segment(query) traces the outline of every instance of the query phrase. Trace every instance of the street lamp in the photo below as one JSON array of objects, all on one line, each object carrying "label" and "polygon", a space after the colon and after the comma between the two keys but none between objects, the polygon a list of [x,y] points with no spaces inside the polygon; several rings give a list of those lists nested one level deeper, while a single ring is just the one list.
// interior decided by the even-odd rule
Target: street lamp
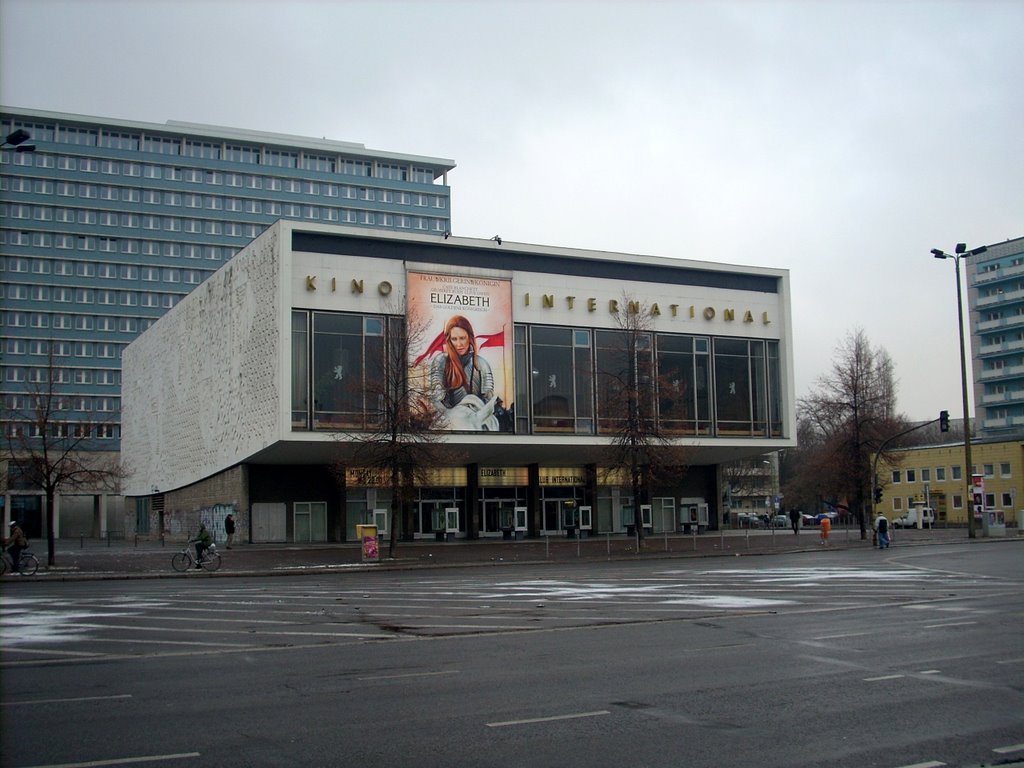
[{"label": "street lamp", "polygon": [[16,152],[20,153],[25,152],[34,152],[37,147],[33,144],[25,144],[31,137],[29,133],[23,129],[17,129],[6,136],[0,147],[1,148],[9,146],[14,147]]},{"label": "street lamp", "polygon": [[968,512],[968,538],[976,538],[973,503],[973,468],[971,452],[971,434],[969,416],[968,387],[965,338],[964,334],[963,311],[960,269],[960,260],[979,255],[987,251],[987,246],[982,246],[968,251],[965,243],[957,243],[954,254],[948,254],[938,249],[931,249],[932,255],[938,259],[954,258],[956,279],[960,350],[960,358],[964,429],[966,490],[965,502]]}]

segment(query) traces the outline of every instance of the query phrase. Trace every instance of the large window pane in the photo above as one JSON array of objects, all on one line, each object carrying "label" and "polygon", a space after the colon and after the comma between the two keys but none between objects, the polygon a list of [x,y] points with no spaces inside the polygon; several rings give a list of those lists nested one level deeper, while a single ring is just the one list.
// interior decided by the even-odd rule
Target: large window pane
[{"label": "large window pane", "polygon": [[767,374],[765,357],[764,342],[760,341],[750,341],[750,365],[751,387],[752,427],[754,435],[767,436],[768,409],[767,404]]},{"label": "large window pane", "polygon": [[532,331],[531,364],[531,383],[533,422],[535,432],[575,432],[574,359],[572,352],[572,338],[570,329],[535,327]]},{"label": "large window pane", "polygon": [[371,354],[379,371],[379,361],[383,353],[383,338],[379,336],[364,337],[364,320],[363,316],[328,313],[315,313],[313,317],[313,371],[312,384],[314,405],[313,416],[315,428],[361,428],[365,425],[366,403],[366,387],[365,374],[367,366],[366,355]]},{"label": "large window pane", "polygon": [[714,348],[715,402],[717,418],[717,431],[719,435],[750,435],[753,430],[752,419],[750,363],[747,340],[714,339]]},{"label": "large window pane", "polygon": [[768,381],[768,391],[770,434],[773,437],[781,437],[783,433],[782,394],[779,354],[779,342],[770,340],[767,345]]},{"label": "large window pane", "polygon": [[[598,415],[598,432],[619,432],[625,429],[654,429],[654,374],[652,362],[651,338],[648,333],[634,330],[596,331],[596,356]],[[630,417],[643,421],[643,425],[628,426]]]},{"label": "large window pane", "polygon": [[[533,432],[568,432],[593,435],[593,363],[591,351],[591,330],[585,329],[559,328],[539,326],[530,329],[530,365],[528,369]],[[522,384],[517,373],[517,388]]]},{"label": "large window pane", "polygon": [[309,425],[308,396],[309,388],[308,343],[308,313],[304,311],[292,311],[292,318],[292,427],[298,429],[308,429]]}]

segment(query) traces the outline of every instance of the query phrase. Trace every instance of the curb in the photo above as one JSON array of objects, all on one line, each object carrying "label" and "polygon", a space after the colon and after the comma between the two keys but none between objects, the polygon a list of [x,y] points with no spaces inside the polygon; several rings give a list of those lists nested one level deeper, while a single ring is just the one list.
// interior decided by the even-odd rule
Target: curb
[{"label": "curb", "polygon": [[[868,541],[858,539],[856,543],[838,544],[824,548],[817,546],[804,546],[774,550],[732,551],[715,550],[703,552],[650,552],[643,554],[591,555],[560,559],[506,559],[502,557],[460,561],[441,561],[427,562],[399,558],[373,563],[355,563],[283,566],[279,568],[185,572],[155,570],[131,572],[91,571],[76,571],[65,566],[56,566],[49,572],[43,565],[37,574],[28,577],[5,574],[0,578],[1,583],[41,583],[89,581],[283,577],[313,576],[349,572],[428,570],[462,568],[511,567],[521,565],[551,565],[566,566],[602,562],[636,562],[656,560],[685,560],[730,557],[767,557],[785,554],[802,554],[847,551],[872,547]],[[994,544],[1024,541],[1022,537],[909,542],[898,545],[896,549],[908,549],[950,544]]]}]

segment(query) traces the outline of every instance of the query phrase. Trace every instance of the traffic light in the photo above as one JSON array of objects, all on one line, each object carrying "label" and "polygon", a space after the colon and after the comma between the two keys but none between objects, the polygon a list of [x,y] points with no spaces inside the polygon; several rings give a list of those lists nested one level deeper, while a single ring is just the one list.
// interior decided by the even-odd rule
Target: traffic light
[{"label": "traffic light", "polygon": [[882,500],[883,492],[881,487],[877,486],[874,489],[874,503],[879,504]]},{"label": "traffic light", "polygon": [[949,412],[945,410],[940,411],[939,419],[940,431],[944,433],[949,432]]}]

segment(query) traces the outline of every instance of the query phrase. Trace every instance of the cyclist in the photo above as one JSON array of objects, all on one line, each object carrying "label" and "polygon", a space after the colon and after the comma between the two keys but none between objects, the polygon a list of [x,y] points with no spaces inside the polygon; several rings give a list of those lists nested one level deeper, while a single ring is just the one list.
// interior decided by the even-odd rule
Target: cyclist
[{"label": "cyclist", "polygon": [[16,575],[20,574],[20,560],[22,551],[27,548],[28,543],[23,531],[16,520],[11,520],[9,526],[10,531],[9,536],[6,541],[6,549],[10,556],[12,563],[12,575]]},{"label": "cyclist", "polygon": [[190,541],[195,544],[196,554],[196,561],[195,568],[202,568],[201,564],[205,550],[213,543],[212,537],[203,522],[200,522],[199,529],[195,538]]}]

